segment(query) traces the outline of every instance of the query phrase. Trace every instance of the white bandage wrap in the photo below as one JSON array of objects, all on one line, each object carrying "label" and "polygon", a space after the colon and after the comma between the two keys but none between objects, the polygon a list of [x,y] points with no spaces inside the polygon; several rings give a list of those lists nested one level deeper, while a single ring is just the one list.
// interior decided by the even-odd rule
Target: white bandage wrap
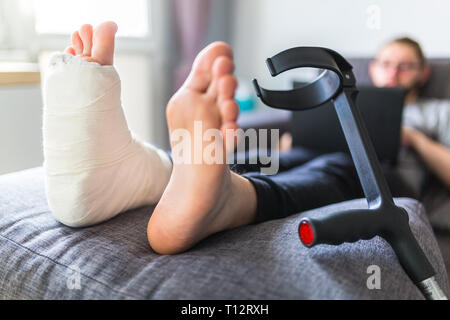
[{"label": "white bandage wrap", "polygon": [[73,227],[87,226],[109,219],[121,212],[146,205],[157,204],[169,180],[172,168],[172,163],[167,153],[141,141],[129,131],[121,105],[120,91],[121,87],[119,75],[113,66],[104,66],[67,54],[57,53],[52,56],[44,81],[44,108],[43,131],[44,162],[47,200],[54,215],[60,222]]}]

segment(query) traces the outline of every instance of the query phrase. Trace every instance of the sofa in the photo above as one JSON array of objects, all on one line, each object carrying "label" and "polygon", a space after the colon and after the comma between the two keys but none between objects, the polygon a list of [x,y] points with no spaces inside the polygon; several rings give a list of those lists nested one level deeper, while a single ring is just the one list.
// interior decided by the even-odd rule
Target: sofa
[{"label": "sofa", "polygon": [[[404,273],[389,245],[380,237],[353,243],[346,243],[339,246],[321,245],[308,249],[300,243],[297,231],[299,220],[305,216],[317,216],[344,209],[366,207],[365,199],[357,199],[301,213],[285,218],[225,231],[209,237],[187,252],[176,255],[159,255],[152,251],[146,240],[146,225],[154,207],[145,207],[125,212],[106,222],[82,229],[69,228],[58,222],[51,214],[46,200],[42,167],[0,176],[0,299],[213,299],[227,300],[304,299],[423,299],[420,292]],[[412,230],[437,273],[436,279],[448,296],[450,287],[442,256],[423,206],[415,200],[404,198],[395,201],[408,211]],[[374,289],[366,284],[371,275],[369,266],[380,267],[380,289]]]},{"label": "sofa", "polygon": [[[337,211],[367,207],[366,199],[357,199],[303,212],[284,218],[246,226],[218,233],[208,237],[186,252],[175,255],[159,255],[149,247],[146,236],[146,226],[154,208],[150,206],[127,211],[103,223],[85,228],[70,228],[60,223],[53,217],[46,200],[43,167],[38,167],[0,176],[0,299],[145,299],[164,300],[168,299],[209,300],[352,299],[424,299],[421,293],[406,275],[387,242],[380,237],[334,246],[322,244],[308,249],[299,242],[298,223],[302,217],[325,215]],[[450,295],[450,285],[443,255],[428,213],[421,202],[407,198],[396,198],[394,202],[407,210],[412,231],[436,272],[436,279],[446,295]],[[282,112],[280,117],[261,117],[254,126],[281,127],[289,123],[289,116]],[[370,286],[373,266],[379,269],[379,286]],[[244,126],[252,124],[243,117]]]}]

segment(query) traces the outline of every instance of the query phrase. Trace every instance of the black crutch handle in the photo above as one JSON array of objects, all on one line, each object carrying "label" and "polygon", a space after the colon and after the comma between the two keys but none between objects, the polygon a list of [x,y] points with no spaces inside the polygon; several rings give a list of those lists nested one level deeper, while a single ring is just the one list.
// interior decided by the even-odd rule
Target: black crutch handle
[{"label": "black crutch handle", "polygon": [[321,244],[337,245],[347,242],[355,242],[361,240],[369,240],[376,236],[384,238],[390,245],[394,251],[400,263],[415,284],[419,283],[433,276],[435,272],[418,243],[413,235],[408,222],[409,218],[407,212],[403,208],[392,206],[391,208],[375,209],[358,209],[336,212],[320,217],[307,217],[300,220],[298,233],[301,241],[305,246],[310,247]]},{"label": "black crutch handle", "polygon": [[305,246],[310,247],[320,244],[338,245],[347,242],[355,242],[362,239],[367,240],[372,238],[378,234],[379,228],[376,217],[367,209],[354,210],[335,212],[323,217],[309,217],[301,219],[299,226],[299,236],[301,241]]}]

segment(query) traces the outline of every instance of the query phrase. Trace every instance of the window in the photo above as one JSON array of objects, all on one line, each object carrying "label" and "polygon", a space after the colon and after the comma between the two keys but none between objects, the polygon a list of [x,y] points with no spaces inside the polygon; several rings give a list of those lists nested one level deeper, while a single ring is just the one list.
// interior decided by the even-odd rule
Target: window
[{"label": "window", "polygon": [[88,23],[95,26],[104,21],[111,20],[117,23],[119,27],[117,37],[125,37],[140,38],[149,36],[150,31],[148,0],[135,0],[131,1],[117,0],[46,0],[33,0],[35,16],[35,30],[37,34],[70,34],[79,28],[81,24]]}]

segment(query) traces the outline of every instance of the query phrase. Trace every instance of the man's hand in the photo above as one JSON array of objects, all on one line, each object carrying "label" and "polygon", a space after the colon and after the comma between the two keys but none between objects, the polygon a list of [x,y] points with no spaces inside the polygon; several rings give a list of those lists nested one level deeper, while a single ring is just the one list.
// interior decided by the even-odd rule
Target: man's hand
[{"label": "man's hand", "polygon": [[401,137],[401,141],[404,146],[406,146],[414,148],[418,144],[420,140],[427,139],[427,137],[421,132],[413,128],[404,126],[402,129]]},{"label": "man's hand", "polygon": [[435,173],[438,178],[440,178],[450,189],[450,149],[439,143],[434,141],[418,130],[408,127],[402,127],[401,139],[402,145],[408,146],[415,150],[422,159],[426,163],[428,168]]}]

